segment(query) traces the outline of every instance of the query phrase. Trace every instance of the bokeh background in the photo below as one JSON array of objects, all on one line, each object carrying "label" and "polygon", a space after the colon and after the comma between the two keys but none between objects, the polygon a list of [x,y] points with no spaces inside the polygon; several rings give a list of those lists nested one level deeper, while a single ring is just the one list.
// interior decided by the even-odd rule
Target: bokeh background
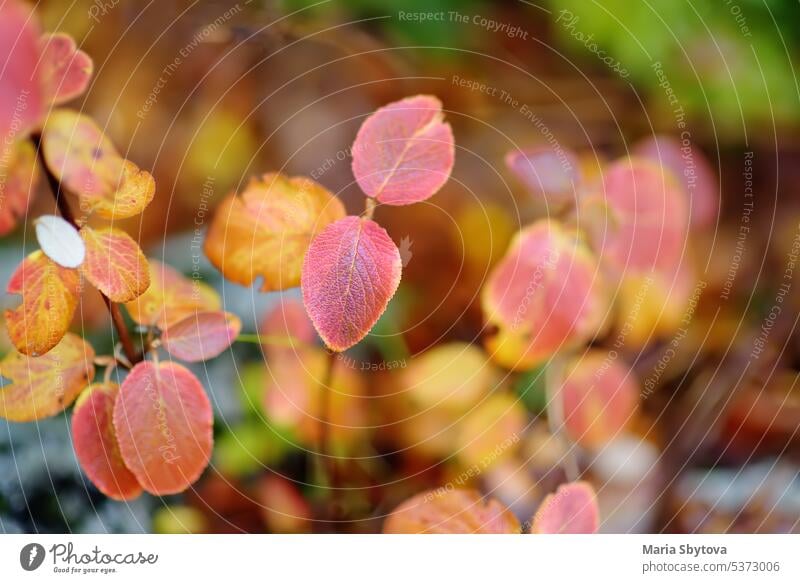
[{"label": "bokeh background", "polygon": [[[698,278],[706,284],[693,318],[691,339],[671,358],[626,431],[596,451],[584,452],[586,475],[599,489],[604,532],[798,532],[800,517],[800,337],[797,332],[798,281],[757,363],[747,358],[775,296],[800,220],[800,84],[795,74],[800,44],[800,4],[793,0],[674,1],[574,0],[244,1],[42,0],[36,4],[47,29],[69,32],[94,59],[97,71],[89,92],[77,103],[103,125],[122,152],[156,177],[156,197],[143,216],[123,223],[149,253],[190,274],[199,260],[201,277],[222,291],[226,308],[242,317],[247,332],[254,332],[278,297],[224,283],[197,246],[215,204],[254,175],[274,170],[311,176],[339,195],[351,212],[360,212],[362,197],[351,173],[348,149],[363,118],[381,104],[420,92],[441,98],[458,144],[456,166],[449,184],[428,203],[377,214],[407,259],[402,287],[375,332],[348,354],[350,385],[371,398],[340,405],[370,428],[340,439],[343,495],[335,502],[345,532],[378,532],[384,515],[409,495],[456,480],[502,499],[524,520],[562,477],[556,463],[561,453],[541,417],[545,400],[541,370],[513,374],[497,369],[489,383],[503,396],[502,415],[403,420],[413,416],[403,396],[403,376],[427,349],[456,342],[479,344],[483,326],[478,293],[489,269],[503,254],[513,233],[542,212],[503,166],[504,153],[519,147],[555,144],[608,159],[624,155],[638,139],[656,134],[680,135],[678,116],[720,180],[721,219],[698,240]],[[70,443],[68,414],[31,424],[0,423],[0,532],[301,532],[318,529],[309,519],[323,495],[313,487],[312,443],[298,429],[276,421],[263,407],[273,374],[260,346],[238,342],[231,352],[195,369],[212,397],[216,415],[214,463],[186,495],[121,503],[106,499],[81,475]],[[494,427],[485,451],[515,436],[479,473],[462,478],[484,451],[464,455],[457,435],[462,427]],[[654,375],[669,341],[628,348],[624,356],[642,381]],[[86,292],[81,312],[96,345],[110,344],[110,327],[99,299]],[[0,272],[5,282],[30,241],[30,230],[23,227],[0,242]],[[745,241],[738,238],[747,187],[754,191],[751,228]],[[30,213],[51,212],[52,201],[40,195]],[[3,333],[0,350],[10,349]]]}]

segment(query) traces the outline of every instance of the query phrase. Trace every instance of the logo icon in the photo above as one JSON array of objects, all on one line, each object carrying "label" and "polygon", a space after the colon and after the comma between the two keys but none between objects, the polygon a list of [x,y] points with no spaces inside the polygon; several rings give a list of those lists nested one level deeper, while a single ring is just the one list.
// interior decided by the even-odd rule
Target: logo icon
[{"label": "logo icon", "polygon": [[35,543],[29,543],[23,547],[20,553],[20,563],[23,569],[27,571],[33,571],[40,567],[45,558],[45,549],[41,544]]},{"label": "logo icon", "polygon": [[413,242],[411,240],[409,236],[405,236],[401,239],[399,247],[399,251],[401,262],[402,267],[406,267],[410,261],[413,255],[411,248]]}]

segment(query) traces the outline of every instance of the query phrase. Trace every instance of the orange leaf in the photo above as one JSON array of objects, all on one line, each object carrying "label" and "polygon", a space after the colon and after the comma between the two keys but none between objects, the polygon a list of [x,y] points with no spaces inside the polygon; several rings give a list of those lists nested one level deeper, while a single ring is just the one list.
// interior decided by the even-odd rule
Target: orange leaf
[{"label": "orange leaf", "polygon": [[172,267],[149,259],[150,285],[144,293],[134,300],[125,304],[133,321],[143,326],[157,326],[162,329],[187,317],[203,311],[216,311],[220,309],[220,300],[218,295],[212,288],[198,281],[188,279]]},{"label": "orange leaf", "polygon": [[87,54],[78,49],[73,38],[66,34],[60,33],[45,35],[41,38],[42,50],[40,69],[40,78],[43,86],[55,105],[71,100],[84,92],[91,78],[93,71],[93,62]]},{"label": "orange leaf", "polygon": [[0,391],[0,416],[12,421],[23,422],[36,420],[52,416],[62,411],[73,402],[94,376],[94,350],[75,334],[67,334],[56,347],[43,356],[32,358],[15,352],[7,355],[0,363],[0,376],[10,380],[11,384],[7,387],[5,381]]},{"label": "orange leaf", "polygon": [[22,295],[22,304],[16,308],[5,312],[9,335],[16,348],[22,353],[32,356],[39,356],[51,350],[66,334],[78,301],[79,285],[79,276],[76,270],[63,268],[45,256],[43,252],[37,251],[28,256],[17,268],[8,283],[7,293]]},{"label": "orange leaf", "polygon": [[79,397],[73,410],[72,421],[73,443],[79,463],[93,484],[105,495],[116,500],[128,500],[138,497],[142,491],[141,486],[122,460],[116,435],[113,424],[113,411],[119,388],[115,383],[90,385]]},{"label": "orange leaf", "polygon": [[300,284],[301,268],[306,251],[313,236],[329,224],[345,215],[343,204],[326,189],[312,180],[301,177],[290,177],[277,173],[268,173],[259,180],[252,179],[242,195],[232,194],[220,205],[211,224],[204,246],[205,254],[227,279],[242,285],[251,285],[259,276],[263,278],[261,291],[272,291],[295,287]]},{"label": "orange leaf", "polygon": [[384,524],[383,533],[390,534],[514,534],[521,532],[521,526],[512,512],[496,500],[483,497],[478,491],[441,488],[421,493],[406,501],[393,511]]},{"label": "orange leaf", "polygon": [[0,172],[0,236],[8,234],[16,225],[18,220],[26,215],[29,203],[35,191],[38,180],[38,174],[36,170],[36,151],[31,141],[19,141],[3,155],[8,157],[4,161],[7,165],[5,172]]},{"label": "orange leaf", "polygon": [[174,494],[182,491],[195,482],[208,464],[211,455],[213,439],[212,431],[213,417],[210,403],[198,379],[184,367],[173,363],[142,362],[136,365],[123,382],[115,404],[113,420],[123,460],[145,490],[156,495]]},{"label": "orange leaf", "polygon": [[141,213],[154,197],[155,185],[152,176],[118,154],[115,147],[91,118],[66,109],[53,111],[46,122],[43,132],[43,149],[46,162],[49,168],[68,190],[79,195],[82,209],[96,212],[99,216],[109,219],[124,219]]},{"label": "orange leaf", "polygon": [[241,329],[241,320],[233,314],[220,311],[215,312],[201,312],[183,319],[176,323],[169,326],[161,337],[162,345],[172,356],[188,362],[201,362],[216,357],[229,347],[237,337]]},{"label": "orange leaf", "polygon": [[150,284],[150,271],[146,258],[137,243],[126,233],[118,229],[108,228],[95,230],[88,227],[82,227],[80,234],[86,246],[86,257],[80,270],[88,281],[113,301],[120,303],[134,300],[146,291]]}]

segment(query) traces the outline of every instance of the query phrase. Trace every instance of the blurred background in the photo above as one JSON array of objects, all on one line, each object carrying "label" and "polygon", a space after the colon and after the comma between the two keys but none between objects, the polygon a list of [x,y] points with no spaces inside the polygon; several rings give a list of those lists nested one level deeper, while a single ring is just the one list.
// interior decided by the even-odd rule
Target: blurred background
[{"label": "blurred background", "polygon": [[[334,416],[347,429],[335,433],[340,494],[333,498],[313,486],[314,417],[287,404],[306,400],[313,384],[301,374],[277,370],[284,357],[247,343],[196,369],[216,407],[213,463],[195,487],[182,496],[115,502],[104,498],[80,473],[69,437],[69,413],[28,425],[0,422],[0,529],[4,532],[306,532],[320,529],[311,519],[320,503],[332,505],[342,532],[378,532],[385,514],[412,494],[448,483],[469,486],[500,499],[524,521],[563,477],[556,463],[562,453],[543,419],[543,369],[514,373],[486,363],[479,289],[515,231],[543,213],[502,163],[505,153],[519,147],[556,145],[607,160],[626,155],[641,139],[661,133],[694,142],[719,182],[720,217],[692,241],[695,282],[702,282],[685,341],[672,348],[670,338],[617,348],[645,389],[625,432],[582,451],[582,467],[599,492],[604,532],[799,532],[800,515],[800,338],[796,329],[799,299],[796,280],[779,315],[770,316],[800,225],[800,84],[795,74],[800,45],[800,4],[793,0],[671,1],[575,0],[241,1],[41,0],[37,5],[47,29],[69,32],[95,61],[94,84],[75,106],[90,112],[126,156],[156,176],[156,197],[143,216],[123,223],[148,253],[219,288],[226,308],[243,318],[245,332],[257,331],[279,299],[290,303],[298,294],[263,294],[225,282],[201,255],[199,243],[214,205],[253,176],[271,171],[310,176],[341,197],[350,212],[360,212],[363,198],[351,174],[349,148],[364,117],[382,104],[420,92],[440,97],[458,144],[455,171],[448,185],[427,203],[376,213],[404,253],[403,285],[374,333],[337,363],[342,389]],[[447,410],[432,410],[416,392],[445,390],[467,377],[487,398]],[[87,292],[83,300],[84,325],[96,346],[110,345],[109,326],[99,297]],[[7,282],[31,233],[22,227],[0,242],[0,271]],[[770,323],[766,349],[756,360],[749,357],[766,321]],[[30,213],[50,212],[51,200],[40,195]],[[746,238],[741,229],[744,208],[751,208]],[[448,371],[425,385],[431,367]]]}]

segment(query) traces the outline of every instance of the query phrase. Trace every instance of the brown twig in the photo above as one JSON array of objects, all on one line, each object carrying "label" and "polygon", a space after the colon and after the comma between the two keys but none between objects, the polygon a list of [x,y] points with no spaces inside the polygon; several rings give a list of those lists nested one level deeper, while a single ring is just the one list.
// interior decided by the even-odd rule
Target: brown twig
[{"label": "brown twig", "polygon": [[[37,155],[60,214],[68,222],[76,229],[80,228],[65,196],[65,191],[59,179],[55,176],[47,165],[41,145],[41,134],[35,134],[30,137],[33,144],[37,151]],[[118,304],[114,303],[104,294],[98,290],[109,312],[126,357],[131,365],[143,360],[146,351],[136,352]]]}]

